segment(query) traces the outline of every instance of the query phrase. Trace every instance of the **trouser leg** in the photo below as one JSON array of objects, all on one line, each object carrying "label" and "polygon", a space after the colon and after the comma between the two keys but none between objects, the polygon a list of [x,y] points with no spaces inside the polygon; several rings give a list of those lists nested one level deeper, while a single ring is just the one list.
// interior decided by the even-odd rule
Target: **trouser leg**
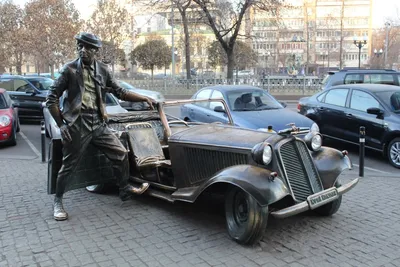
[{"label": "trouser leg", "polygon": [[78,165],[81,158],[88,146],[91,140],[92,135],[90,134],[83,135],[80,130],[79,125],[72,125],[69,130],[72,140],[72,142],[63,141],[63,157],[62,166],[58,174],[56,186],[56,197],[62,197],[65,191],[68,181],[70,177],[74,172]]}]

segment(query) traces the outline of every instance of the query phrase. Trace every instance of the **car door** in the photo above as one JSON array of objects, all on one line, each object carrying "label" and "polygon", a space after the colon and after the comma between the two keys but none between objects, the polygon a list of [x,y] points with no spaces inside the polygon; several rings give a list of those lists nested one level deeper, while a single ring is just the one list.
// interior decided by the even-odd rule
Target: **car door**
[{"label": "car door", "polygon": [[381,149],[381,141],[383,137],[386,130],[384,123],[383,116],[377,119],[377,115],[367,113],[367,108],[378,108],[384,111],[384,108],[374,96],[368,92],[360,90],[353,89],[350,96],[349,107],[346,112],[346,117],[347,119],[345,124],[347,128],[348,136],[348,140],[355,143],[359,143],[359,130],[362,125],[366,128],[365,145],[374,148]]},{"label": "car door", "polygon": [[[228,117],[226,113],[221,111],[225,110],[224,105],[221,103],[223,102],[210,102],[209,108],[207,116],[209,117],[209,122],[220,122],[225,124],[229,122]],[[223,95],[220,91],[216,90],[215,89],[212,93],[211,98],[224,98]],[[215,107],[216,108],[219,109],[216,107],[220,107],[220,111],[216,111]]]},{"label": "car door", "polygon": [[327,92],[319,106],[317,108],[320,118],[320,129],[323,134],[334,138],[343,139],[346,134],[348,133],[344,133],[343,124],[346,117],[345,116],[347,98],[348,98],[349,89],[345,88],[334,88],[336,89],[331,89]]},{"label": "car door", "polygon": [[[183,106],[181,112],[181,116],[190,120],[190,121],[203,122],[209,122],[209,117],[207,116],[210,102],[198,102],[200,103],[187,104]],[[204,89],[199,92],[195,95],[194,99],[209,99],[211,94],[212,89]]]},{"label": "car door", "polygon": [[22,118],[38,118],[42,117],[42,113],[41,100],[42,99],[37,96],[40,92],[30,84],[27,80],[21,79],[14,79],[14,90],[11,95],[15,97],[12,99],[19,104],[19,116]]}]

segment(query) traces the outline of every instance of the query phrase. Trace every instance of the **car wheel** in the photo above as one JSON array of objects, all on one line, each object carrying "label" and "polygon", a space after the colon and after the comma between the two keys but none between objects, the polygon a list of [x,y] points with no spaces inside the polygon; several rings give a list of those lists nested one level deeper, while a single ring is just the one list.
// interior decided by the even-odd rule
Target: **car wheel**
[{"label": "car wheel", "polygon": [[18,143],[16,141],[17,137],[16,128],[14,125],[12,128],[12,136],[8,143],[9,145],[14,146]]},{"label": "car wheel", "polygon": [[397,168],[400,168],[400,138],[394,138],[389,144],[388,146],[387,153],[388,158],[391,165]]},{"label": "car wheel", "polygon": [[[336,213],[339,209],[341,205],[342,199],[342,195],[340,195],[337,199],[333,201],[315,209],[314,212],[319,215],[322,216],[330,216]],[[336,187],[340,187],[341,183],[337,182],[335,184]]]},{"label": "car wheel", "polygon": [[86,190],[92,193],[102,193],[104,192],[106,188],[105,184],[97,184],[99,185],[94,185],[88,186],[87,185]]},{"label": "car wheel", "polygon": [[239,188],[234,187],[227,193],[225,201],[225,209],[226,221],[228,232],[231,238],[238,242],[238,243],[251,245],[256,243],[262,238],[267,225],[268,215],[268,206],[262,207],[258,204],[254,197]]}]

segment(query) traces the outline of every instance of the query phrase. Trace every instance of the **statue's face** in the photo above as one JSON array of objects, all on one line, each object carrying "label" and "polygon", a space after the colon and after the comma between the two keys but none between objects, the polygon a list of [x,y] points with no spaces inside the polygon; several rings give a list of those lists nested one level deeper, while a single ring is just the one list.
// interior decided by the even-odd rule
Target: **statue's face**
[{"label": "statue's face", "polygon": [[79,55],[80,58],[85,65],[89,65],[92,64],[95,58],[95,55],[98,49],[96,47],[83,43],[78,43],[77,46],[77,48]]}]

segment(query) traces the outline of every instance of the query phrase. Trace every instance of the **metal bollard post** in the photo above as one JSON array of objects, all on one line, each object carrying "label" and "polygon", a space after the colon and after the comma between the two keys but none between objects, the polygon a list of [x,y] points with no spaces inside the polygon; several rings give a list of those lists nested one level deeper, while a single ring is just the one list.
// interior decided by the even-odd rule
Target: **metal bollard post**
[{"label": "metal bollard post", "polygon": [[359,141],[360,145],[359,154],[359,175],[360,177],[364,177],[364,165],[365,147],[365,127],[363,126],[361,126],[359,132]]},{"label": "metal bollard post", "polygon": [[42,119],[41,124],[41,150],[42,158],[42,162],[45,162],[46,161],[45,157],[46,157],[45,138],[46,138],[45,135],[45,123]]}]

